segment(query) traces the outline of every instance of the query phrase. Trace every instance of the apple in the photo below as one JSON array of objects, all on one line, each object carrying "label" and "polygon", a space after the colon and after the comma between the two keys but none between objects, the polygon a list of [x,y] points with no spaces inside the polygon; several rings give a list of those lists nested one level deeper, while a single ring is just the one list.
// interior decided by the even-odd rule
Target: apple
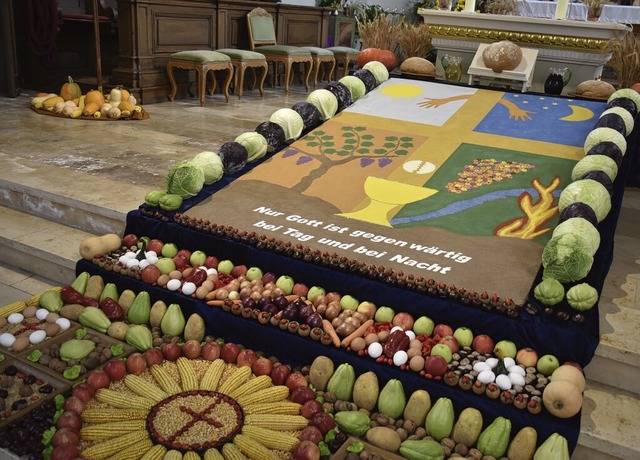
[{"label": "apple", "polygon": [[80,453],[77,445],[67,444],[55,447],[51,453],[51,460],[64,460],[80,458]]},{"label": "apple", "polygon": [[395,315],[395,310],[390,307],[384,306],[380,306],[376,311],[374,318],[376,322],[387,322],[391,323]]},{"label": "apple", "polygon": [[182,356],[182,350],[180,345],[174,342],[165,343],[161,346],[161,350],[163,354],[165,359],[171,361],[176,361],[178,357]]},{"label": "apple", "polygon": [[81,399],[75,396],[70,397],[65,399],[63,405],[63,411],[71,411],[79,415],[84,411],[86,407],[86,403]]},{"label": "apple", "polygon": [[426,357],[424,367],[425,371],[433,376],[441,376],[445,374],[448,369],[448,364],[445,358],[439,355],[435,355],[431,355]]},{"label": "apple", "polygon": [[324,436],[331,430],[335,428],[336,426],[334,419],[331,415],[325,412],[320,412],[315,414],[310,421],[310,425],[318,427]]},{"label": "apple", "polygon": [[516,364],[520,364],[526,367],[535,367],[537,363],[538,359],[538,354],[534,349],[527,347],[518,350],[515,357]]},{"label": "apple", "polygon": [[152,239],[147,242],[146,251],[154,251],[156,254],[160,255],[162,251],[164,244],[161,240],[157,239]]},{"label": "apple", "polygon": [[64,427],[56,429],[51,441],[51,443],[54,448],[59,446],[66,445],[73,445],[77,446],[80,442],[80,436],[78,431],[73,429],[69,427]]},{"label": "apple", "polygon": [[138,242],[138,238],[137,235],[133,234],[126,234],[122,239],[122,245],[128,248],[137,247]]},{"label": "apple", "polygon": [[276,385],[285,385],[288,377],[291,373],[291,368],[283,363],[279,363],[274,365],[270,376],[275,386]]},{"label": "apple", "polygon": [[56,422],[56,428],[68,427],[75,430],[79,432],[82,427],[83,422],[81,416],[75,412],[69,411],[65,411],[61,413]]},{"label": "apple", "polygon": [[163,352],[158,348],[153,347],[146,350],[143,354],[148,366],[150,366],[153,364],[159,364],[163,362],[165,358]]},{"label": "apple", "polygon": [[176,255],[171,259],[174,263],[175,267],[175,269],[179,270],[183,270],[185,268],[189,265],[188,260],[189,259],[182,255]]},{"label": "apple", "polygon": [[95,390],[92,386],[85,382],[78,385],[74,387],[72,391],[72,395],[78,398],[87,403],[92,399],[95,394]]},{"label": "apple", "polygon": [[270,375],[273,368],[273,361],[266,357],[261,356],[253,363],[252,367],[252,371],[256,376],[265,375]]},{"label": "apple", "polygon": [[229,342],[230,343],[225,343],[221,350],[220,356],[227,364],[231,363],[232,364],[236,363],[238,355],[241,351],[237,344]]},{"label": "apple", "polygon": [[239,366],[247,366],[252,368],[253,364],[257,361],[258,357],[257,353],[253,350],[245,348],[240,351],[236,359],[236,364]]},{"label": "apple", "polygon": [[399,312],[393,317],[392,322],[393,326],[397,326],[401,327],[405,331],[412,331],[414,324],[414,320],[412,315],[408,313],[404,312]]},{"label": "apple", "polygon": [[163,257],[172,258],[177,255],[179,249],[175,243],[165,243],[162,248],[162,249],[160,253]]},{"label": "apple", "polygon": [[176,265],[173,259],[164,257],[158,259],[156,263],[156,265],[162,274],[168,274],[172,271],[176,269]]},{"label": "apple", "polygon": [[263,285],[265,285],[269,283],[275,283],[275,282],[277,278],[275,274],[271,272],[266,272],[268,273],[264,273],[262,279]]},{"label": "apple", "polygon": [[456,339],[461,347],[469,347],[472,345],[474,337],[473,333],[471,329],[467,327],[459,327],[454,331],[453,335]]},{"label": "apple", "polygon": [[459,343],[455,337],[451,335],[447,336],[442,337],[439,342],[441,344],[447,345],[450,349],[452,353],[456,353],[459,351],[460,347]]},{"label": "apple", "polygon": [[[323,405],[316,399],[311,399],[305,401],[300,409],[300,415],[304,416],[305,418],[309,420],[317,413],[324,411]],[[299,387],[302,388],[304,387]]]},{"label": "apple", "polygon": [[317,286],[313,286],[308,290],[307,295],[307,299],[313,302],[317,295],[325,295],[326,293],[325,289],[321,287]]},{"label": "apple", "polygon": [[204,265],[206,260],[207,260],[207,256],[205,252],[200,250],[196,250],[191,254],[189,258],[189,262],[191,266],[200,266]]},{"label": "apple", "polygon": [[190,250],[186,249],[181,249],[174,255],[179,256],[185,258],[185,259],[189,260],[192,254],[192,253]]},{"label": "apple", "polygon": [[[311,400],[315,400],[316,396],[315,391],[308,386],[304,385],[301,385],[294,388],[291,392],[290,397],[291,401],[295,402],[299,404],[303,404]],[[289,378],[296,374],[292,373]]]},{"label": "apple", "polygon": [[[323,439],[322,434],[318,428],[314,426],[309,425],[304,428],[301,432],[299,436],[300,441],[309,441],[315,444],[319,444]],[[302,407],[301,409],[301,416],[302,414]]]},{"label": "apple", "polygon": [[241,276],[245,276],[247,271],[248,271],[248,267],[245,265],[237,265],[232,268],[232,269],[230,273],[234,278],[237,278]]},{"label": "apple", "polygon": [[221,347],[217,342],[211,341],[202,345],[201,354],[204,359],[208,361],[213,361],[220,357]]},{"label": "apple", "polygon": [[434,321],[430,318],[426,316],[421,316],[414,322],[413,331],[417,336],[421,335],[430,336],[433,332],[435,325]]},{"label": "apple", "polygon": [[213,256],[208,256],[204,262],[204,266],[208,268],[212,268],[217,269],[217,268],[219,261],[217,257]]},{"label": "apple", "polygon": [[373,319],[375,315],[377,309],[376,305],[372,302],[368,301],[362,301],[358,306],[356,310],[358,312],[364,315],[369,319]]},{"label": "apple", "polygon": [[555,355],[547,354],[540,357],[537,362],[536,369],[541,373],[546,376],[550,376],[560,365],[559,361]]},{"label": "apple", "polygon": [[305,376],[299,371],[295,371],[290,373],[285,382],[285,384],[291,392],[298,387],[303,386],[308,386],[308,382]]},{"label": "apple", "polygon": [[185,342],[182,347],[182,355],[190,359],[194,359],[198,358],[201,354],[201,350],[202,348],[200,342],[194,339],[190,339]]},{"label": "apple", "polygon": [[106,371],[101,369],[98,369],[93,371],[88,375],[87,379],[87,383],[96,390],[109,387],[111,380],[110,375]]},{"label": "apple", "polygon": [[359,304],[359,300],[350,295],[345,295],[343,296],[342,296],[339,302],[340,306],[342,310],[356,310]]},{"label": "apple", "polygon": [[155,284],[160,275],[162,274],[160,270],[157,266],[153,264],[149,264],[140,271],[139,273],[142,281],[148,284]]},{"label": "apple", "polygon": [[287,275],[282,275],[277,279],[275,283],[278,288],[282,289],[282,290],[285,294],[286,295],[290,295],[292,293],[293,287],[295,284],[294,279]]},{"label": "apple", "polygon": [[439,343],[433,346],[431,350],[430,356],[441,356],[445,359],[447,363],[451,362],[452,358],[452,352],[448,345],[443,344]]},{"label": "apple", "polygon": [[247,271],[245,275],[246,279],[250,281],[261,279],[263,276],[263,271],[258,267],[253,266],[255,267],[250,267]]},{"label": "apple", "polygon": [[292,294],[296,295],[300,297],[306,297],[309,289],[307,285],[303,283],[297,283],[293,285]]},{"label": "apple", "polygon": [[438,336],[441,338],[449,335],[453,335],[454,331],[451,326],[441,323],[435,326],[433,332],[434,336]]},{"label": "apple", "polygon": [[320,460],[321,456],[320,450],[317,444],[309,440],[303,440],[298,444],[294,450],[293,455],[294,460]]},{"label": "apple", "polygon": [[472,343],[472,349],[477,352],[481,354],[490,354],[494,351],[495,344],[492,338],[485,334],[480,334],[475,337]]},{"label": "apple", "polygon": [[139,352],[135,352],[127,357],[126,362],[126,369],[128,373],[137,375],[142,373],[147,367],[147,362],[143,354]]},{"label": "apple", "polygon": [[231,274],[231,272],[234,266],[233,262],[227,259],[218,262],[217,268],[218,272],[227,274]]},{"label": "apple", "polygon": [[515,358],[517,351],[517,347],[513,341],[507,340],[502,340],[495,344],[494,353],[499,359],[503,359],[508,357]]},{"label": "apple", "polygon": [[126,366],[122,360],[115,358],[106,362],[103,369],[109,377],[111,381],[118,381],[123,379],[126,373]]}]

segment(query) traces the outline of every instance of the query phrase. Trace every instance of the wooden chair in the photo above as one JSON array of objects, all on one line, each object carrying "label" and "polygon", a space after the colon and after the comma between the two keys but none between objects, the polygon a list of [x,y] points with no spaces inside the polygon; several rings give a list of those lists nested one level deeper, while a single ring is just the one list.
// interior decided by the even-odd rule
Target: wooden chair
[{"label": "wooden chair", "polygon": [[[314,47],[310,46],[306,46],[302,48],[304,48],[310,51],[312,55],[314,79],[314,88],[318,88],[317,87],[318,78],[321,67],[326,64],[329,65],[328,80],[331,80],[336,64],[336,60],[333,52],[328,49],[324,48]],[[323,73],[324,76],[324,70]]]},{"label": "wooden chair", "polygon": [[313,67],[313,61],[311,52],[301,47],[277,44],[275,28],[272,15],[262,8],[258,7],[247,14],[247,19],[251,49],[264,55],[267,61],[274,64],[274,87],[278,76],[278,67],[280,63],[284,65],[284,78],[285,94],[288,94],[292,73],[292,68],[294,63],[299,63],[304,65],[305,71],[304,84],[307,91],[309,91],[309,85],[308,81]]},{"label": "wooden chair", "polygon": [[244,50],[229,48],[215,50],[218,52],[229,56],[234,67],[234,89],[237,93],[239,100],[243,95],[245,72],[248,67],[252,70],[253,79],[251,89],[254,89],[257,81],[256,69],[262,69],[258,88],[261,96],[264,96],[264,84],[268,71],[268,65],[264,55],[254,51]]},{"label": "wooden chair", "polygon": [[[338,64],[342,64],[343,70],[342,76],[348,75],[349,71],[350,63],[356,61],[360,51],[354,48],[339,46],[326,48],[334,53],[335,59]],[[336,69],[336,74],[338,74],[338,69]],[[336,75],[336,79],[338,76]]]}]

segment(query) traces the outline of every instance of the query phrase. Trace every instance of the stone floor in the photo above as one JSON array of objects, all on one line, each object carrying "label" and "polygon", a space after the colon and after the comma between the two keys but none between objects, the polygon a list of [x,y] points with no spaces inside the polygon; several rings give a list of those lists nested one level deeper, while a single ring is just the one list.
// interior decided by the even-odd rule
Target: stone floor
[{"label": "stone floor", "polygon": [[[234,96],[228,105],[220,94],[208,98],[203,108],[194,98],[145,106],[151,117],[144,121],[118,122],[73,120],[39,115],[28,109],[30,92],[13,99],[0,97],[0,252],[0,305],[41,293],[49,286],[71,282],[74,261],[78,259],[77,247],[83,235],[123,231],[126,212],[137,207],[148,190],[163,187],[166,172],[171,165],[205,150],[213,150],[242,132],[252,130],[279,108],[290,106],[306,97],[305,89],[295,85],[288,96],[284,96],[281,88],[267,89],[262,99],[256,91],[248,91],[240,101]],[[640,409],[640,342],[637,338],[640,314],[640,188],[627,188],[617,232],[615,257],[600,302],[602,340],[593,362],[586,369],[589,382],[583,413],[582,433],[573,459],[640,459],[639,417]],[[0,460],[7,455],[0,452]]]}]

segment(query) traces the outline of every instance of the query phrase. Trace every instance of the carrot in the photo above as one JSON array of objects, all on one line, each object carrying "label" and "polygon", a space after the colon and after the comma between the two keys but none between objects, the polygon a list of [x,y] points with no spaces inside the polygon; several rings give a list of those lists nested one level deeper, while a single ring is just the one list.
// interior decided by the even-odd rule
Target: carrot
[{"label": "carrot", "polygon": [[292,294],[293,295],[286,295],[285,298],[286,298],[288,303],[295,302],[293,301],[297,300],[300,296]]},{"label": "carrot", "polygon": [[343,347],[348,347],[351,343],[356,337],[362,337],[367,329],[372,326],[374,322],[372,319],[369,319],[364,322],[350,334],[343,339],[342,338],[341,345]]},{"label": "carrot", "polygon": [[322,323],[323,327],[323,331],[331,337],[333,343],[335,347],[340,347],[341,343],[340,339],[330,321],[326,319],[323,319]]},{"label": "carrot", "polygon": [[[224,303],[227,300],[209,300],[207,303],[207,305],[221,307]],[[235,305],[243,302],[239,299],[237,299],[232,301]]]}]

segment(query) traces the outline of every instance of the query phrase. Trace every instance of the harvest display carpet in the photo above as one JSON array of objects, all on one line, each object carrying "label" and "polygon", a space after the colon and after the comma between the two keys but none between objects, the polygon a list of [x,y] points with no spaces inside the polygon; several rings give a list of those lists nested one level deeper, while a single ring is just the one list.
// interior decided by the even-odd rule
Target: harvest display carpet
[{"label": "harvest display carpet", "polygon": [[517,304],[524,304],[540,267],[542,250],[558,220],[557,197],[570,180],[575,163],[584,156],[583,142],[606,105],[602,102],[566,99],[526,93],[514,93],[391,78],[359,101],[189,210],[189,215],[353,259],[474,291],[511,299]]}]

